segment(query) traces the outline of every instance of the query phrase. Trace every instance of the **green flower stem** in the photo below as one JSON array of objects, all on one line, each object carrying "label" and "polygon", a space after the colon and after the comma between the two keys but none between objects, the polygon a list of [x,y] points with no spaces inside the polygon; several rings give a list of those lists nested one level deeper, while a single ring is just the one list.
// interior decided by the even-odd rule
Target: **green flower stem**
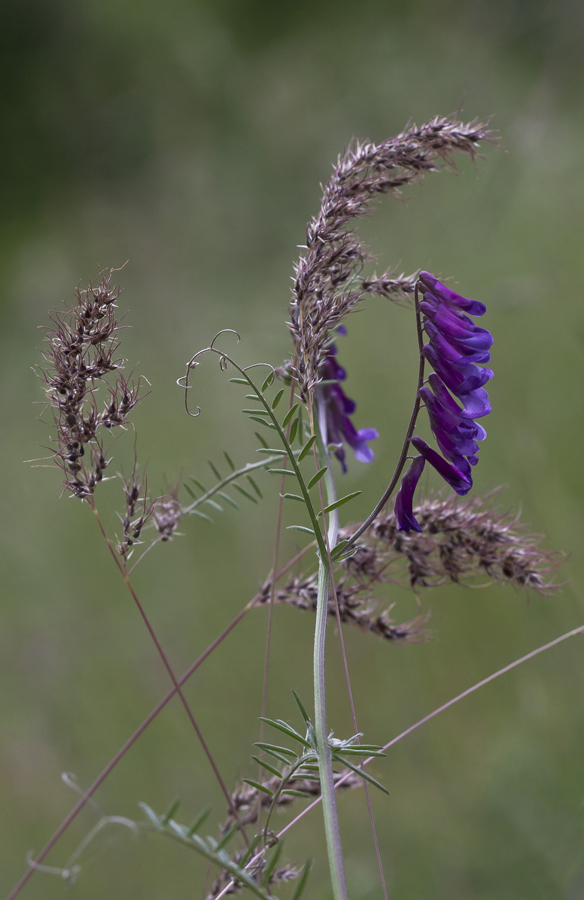
[{"label": "green flower stem", "polygon": [[[335,792],[331,751],[328,735],[326,704],[325,660],[326,631],[328,616],[329,590],[331,573],[330,566],[330,552],[336,544],[338,531],[338,513],[335,509],[329,516],[329,529],[327,535],[327,557],[319,556],[319,569],[314,649],[314,684],[315,736],[317,745],[323,813],[331,879],[335,900],[347,900],[347,890]],[[336,491],[327,448],[326,407],[321,394],[317,387],[316,398],[318,425],[317,452],[320,466],[326,465],[325,486],[328,504],[336,501]]]},{"label": "green flower stem", "polygon": [[332,764],[331,750],[329,741],[326,714],[325,665],[325,649],[330,577],[328,561],[321,558],[319,562],[318,591],[316,617],[314,651],[314,681],[315,735],[317,747],[323,814],[333,893],[335,900],[347,900],[347,891],[336,801]]}]

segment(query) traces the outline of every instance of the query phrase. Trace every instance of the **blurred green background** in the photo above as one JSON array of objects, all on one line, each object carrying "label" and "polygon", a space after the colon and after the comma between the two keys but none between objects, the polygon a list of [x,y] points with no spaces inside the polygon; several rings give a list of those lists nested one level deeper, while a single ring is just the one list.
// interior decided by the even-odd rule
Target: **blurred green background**
[{"label": "blurred green background", "polygon": [[[362,230],[382,268],[427,269],[455,277],[463,293],[489,303],[488,326],[496,338],[489,435],[475,476],[478,491],[504,483],[503,507],[520,506],[533,531],[546,533],[546,546],[571,554],[559,577],[570,582],[561,595],[545,599],[498,586],[479,591],[444,588],[423,595],[434,635],[430,643],[398,648],[352,631],[346,637],[360,726],[370,741],[384,742],[452,696],[510,661],[584,621],[582,416],[584,129],[583,5],[572,0],[398,0],[274,3],[267,0],[5,0],[0,7],[1,243],[2,501],[0,771],[0,892],[6,895],[25,869],[25,851],[40,848],[77,799],[59,778],[67,770],[86,787],[167,690],[168,679],[100,538],[88,508],[60,497],[60,473],[22,462],[44,455],[50,428],[38,422],[42,389],[32,372],[49,312],[102,267],[127,265],[123,272],[124,354],[154,389],[135,414],[140,459],[155,493],[182,471],[210,479],[206,460],[226,448],[240,465],[255,457],[255,439],[239,410],[239,392],[210,363],[199,374],[200,419],[187,419],[176,382],[188,357],[222,327],[241,331],[240,359],[280,363],[291,347],[284,323],[293,263],[333,160],[353,135],[378,140],[464,104],[463,118],[491,116],[503,148],[487,148],[485,161],[461,160],[458,178],[444,172],[407,191],[407,204],[388,200]],[[391,899],[400,900],[575,900],[584,896],[584,667],[578,637],[487,687],[398,744],[373,770],[391,792],[372,796]],[[136,587],[178,672],[184,670],[252,595],[271,564],[276,486],[262,477],[270,496],[258,507],[182,524],[183,537],[156,550],[136,573]],[[349,372],[348,392],[358,400],[357,427],[375,426],[380,433],[371,467],[352,462],[342,485],[363,491],[352,515],[366,514],[392,469],[410,409],[415,377],[415,348],[408,311],[373,299],[352,321],[340,355]],[[96,797],[106,814],[136,815],[139,799],[159,810],[180,795],[185,821],[212,802],[211,824],[223,818],[225,806],[182,708],[173,701],[109,778]],[[257,735],[267,615],[254,611],[191,681],[186,692],[228,784],[253,771],[249,759]],[[114,831],[91,846],[71,897],[155,899],[200,896],[206,865],[179,847]],[[294,610],[276,609],[268,713],[293,718],[292,687],[310,700],[312,617]],[[340,801],[351,898],[381,898],[363,794],[356,790]],[[307,897],[329,898],[320,815],[314,812],[287,840],[290,859],[316,858]],[[329,651],[330,723],[339,736],[352,731],[336,640]],[[86,809],[47,860],[59,867],[97,819]],[[36,874],[21,896],[54,900],[67,890],[59,877]],[[121,498],[120,483],[108,482],[97,499],[111,533]],[[415,599],[406,589],[390,591],[397,622],[416,614]],[[132,434],[115,444],[115,472],[131,465]]]}]

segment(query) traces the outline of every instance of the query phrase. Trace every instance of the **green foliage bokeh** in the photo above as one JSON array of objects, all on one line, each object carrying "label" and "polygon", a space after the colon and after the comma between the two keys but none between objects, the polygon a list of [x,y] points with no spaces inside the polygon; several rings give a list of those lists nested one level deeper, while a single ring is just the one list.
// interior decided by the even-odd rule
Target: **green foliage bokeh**
[{"label": "green foliage bokeh", "polygon": [[[518,594],[501,585],[481,590],[442,588],[421,597],[435,636],[430,643],[398,648],[353,631],[346,635],[359,721],[368,741],[384,742],[441,703],[510,661],[582,622],[583,469],[581,363],[584,335],[582,254],[583,8],[574,3],[537,0],[418,0],[276,4],[261,0],[122,0],[6,0],[0,9],[2,161],[0,187],[2,529],[0,657],[0,892],[7,894],[24,870],[26,850],[40,848],[76,800],[59,775],[68,770],[86,787],[167,690],[167,678],[85,506],[60,496],[60,474],[22,462],[46,454],[48,427],[36,421],[43,392],[31,371],[48,314],[102,266],[123,265],[124,354],[154,389],[134,415],[140,456],[154,493],[182,471],[210,480],[207,459],[227,450],[241,465],[256,455],[250,425],[239,413],[239,394],[209,361],[197,377],[201,418],[188,420],[176,382],[188,357],[223,327],[240,331],[240,359],[280,363],[291,347],[284,323],[292,265],[331,163],[353,135],[379,140],[438,114],[489,117],[503,142],[475,164],[461,159],[458,178],[444,172],[407,191],[407,203],[388,199],[361,230],[383,268],[426,269],[456,278],[462,292],[488,303],[488,326],[495,337],[489,433],[476,474],[477,491],[507,485],[499,503],[516,509],[549,546],[572,554],[559,575],[570,584],[552,599]],[[578,898],[584,894],[582,741],[584,672],[580,639],[574,639],[476,694],[396,746],[373,770],[391,793],[372,797],[391,898],[451,900]],[[136,573],[136,587],[178,672],[184,670],[251,597],[271,565],[276,489],[264,478],[270,497],[257,508],[226,512],[214,525],[188,520],[174,543],[158,548]],[[351,320],[340,350],[349,394],[358,400],[357,424],[380,431],[371,467],[351,461],[346,489],[363,489],[352,515],[366,513],[388,480],[406,424],[415,384],[415,338],[408,312],[373,299]],[[251,771],[250,755],[257,736],[267,616],[255,610],[191,681],[186,692],[228,784]],[[105,812],[136,816],[139,799],[160,810],[182,796],[185,821],[212,802],[211,831],[225,807],[182,708],[174,700],[110,777],[96,798]],[[205,866],[180,848],[115,832],[91,848],[71,896],[163,899],[201,893]],[[312,618],[280,607],[275,614],[268,713],[296,716],[291,689],[310,699]],[[340,805],[351,897],[381,897],[362,791],[353,791]],[[290,858],[317,857],[307,897],[329,897],[320,816],[314,812],[286,842]],[[337,643],[331,636],[329,672],[331,726],[344,737],[352,728]],[[47,860],[58,867],[94,823],[95,814],[87,809]],[[36,874],[21,896],[56,899],[67,889],[55,876]],[[114,531],[122,492],[110,481],[97,496],[107,526]],[[416,614],[414,596],[397,587],[388,594],[399,622]],[[133,435],[115,444],[115,472],[131,466]]]}]

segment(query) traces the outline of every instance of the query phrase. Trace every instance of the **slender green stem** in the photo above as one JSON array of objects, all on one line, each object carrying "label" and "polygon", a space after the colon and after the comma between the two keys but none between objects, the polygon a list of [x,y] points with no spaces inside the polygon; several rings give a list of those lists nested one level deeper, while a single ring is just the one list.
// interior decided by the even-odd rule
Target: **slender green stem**
[{"label": "slender green stem", "polygon": [[217,484],[187,506],[182,509],[183,514],[191,513],[194,510],[205,503],[214,495],[234,481],[241,477],[246,475],[253,471],[266,467],[280,461],[281,457],[275,455],[267,456],[255,463],[249,463],[245,466],[231,473],[220,481]]},{"label": "slender green stem", "polygon": [[328,613],[329,585],[329,576],[328,561],[320,557],[319,564],[318,589],[314,649],[314,680],[315,734],[317,747],[324,823],[334,900],[347,900],[347,892],[336,802],[331,751],[328,735],[326,712],[325,657],[326,629]]},{"label": "slender green stem", "polygon": [[[336,543],[338,532],[338,510],[333,510],[329,517],[329,526],[326,535],[326,557],[319,555],[319,567],[314,649],[314,685],[315,735],[317,746],[323,813],[331,879],[335,900],[347,900],[347,890],[335,792],[331,750],[328,735],[326,703],[325,650],[329,600],[329,591],[332,572],[330,554]],[[326,405],[317,387],[316,405],[318,424],[315,451],[318,467],[327,466],[324,480],[329,504],[336,499],[336,490],[327,447]],[[321,505],[324,512],[324,505],[321,491]]]},{"label": "slender green stem", "polygon": [[419,392],[423,385],[424,379],[425,358],[423,354],[423,337],[418,292],[418,283],[415,285],[415,313],[419,355],[418,381],[416,391],[416,397],[402,448],[395,471],[388,487],[371,513],[358,529],[353,533],[346,546],[345,551],[349,549],[363,532],[368,528],[377,517],[391,496],[399,480],[407,459],[410,442],[412,438],[421,404]]}]

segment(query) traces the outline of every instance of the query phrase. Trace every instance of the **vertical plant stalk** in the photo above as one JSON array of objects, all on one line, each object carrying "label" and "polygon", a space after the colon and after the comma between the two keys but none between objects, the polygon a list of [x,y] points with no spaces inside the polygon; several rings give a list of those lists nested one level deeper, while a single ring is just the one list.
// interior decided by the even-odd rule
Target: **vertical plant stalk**
[{"label": "vertical plant stalk", "polygon": [[[227,801],[230,810],[238,822],[239,816],[227,787],[220,773],[214,758],[205,740],[173,670],[148,617],[131,583],[128,575],[124,570],[107,536],[92,497],[89,502],[98,524],[101,534],[147,628],[162,662],[182,703],[220,787]],[[249,845],[249,840],[242,824],[240,830],[246,844]]]},{"label": "vertical plant stalk", "polygon": [[412,438],[421,404],[420,391],[424,383],[425,358],[423,354],[423,335],[418,293],[420,284],[416,281],[415,290],[415,314],[419,356],[418,379],[415,401],[397,465],[388,487],[368,517],[352,535],[347,544],[345,550],[354,545],[358,538],[373,522],[377,517],[390,498],[400,478],[407,459],[410,442]]},{"label": "vertical plant stalk", "polygon": [[[326,401],[321,390],[317,387],[315,391],[319,431],[319,435],[317,439],[318,453],[321,457],[319,466],[326,465],[327,471],[324,478],[327,501],[327,505],[332,505],[338,499],[334,477],[332,473],[330,454],[328,447],[328,438],[326,412]],[[342,623],[334,577],[331,567],[330,572],[330,579],[335,607],[338,631],[354,731],[359,744],[359,732],[343,634]],[[363,782],[364,789],[384,900],[388,900],[387,888],[368,786],[366,781]],[[327,542],[330,567],[330,551],[337,543],[339,527],[339,516],[338,508],[329,512],[329,523],[327,535]],[[323,518],[325,505],[321,491],[321,507]],[[364,756],[359,761],[363,762]]]},{"label": "vertical plant stalk", "polygon": [[328,735],[326,706],[325,661],[326,628],[328,615],[329,585],[330,574],[327,560],[320,557],[319,562],[318,589],[314,649],[314,690],[315,728],[324,822],[333,893],[335,900],[347,900],[347,891],[336,801],[332,764],[332,758]]},{"label": "vertical plant stalk", "polygon": [[[335,900],[347,900],[347,890],[336,800],[331,751],[328,735],[326,703],[325,655],[330,581],[332,574],[330,566],[330,553],[336,544],[338,531],[338,513],[334,509],[329,520],[329,531],[325,534],[327,555],[319,554],[319,567],[313,662],[314,672],[315,737],[317,746],[324,823],[332,886]],[[327,452],[326,409],[317,389],[318,438],[316,443],[320,452],[315,451],[315,457],[321,456],[320,463],[329,465],[325,476],[329,495],[335,496],[335,488]],[[314,433],[313,409],[310,405],[312,428]]]}]

